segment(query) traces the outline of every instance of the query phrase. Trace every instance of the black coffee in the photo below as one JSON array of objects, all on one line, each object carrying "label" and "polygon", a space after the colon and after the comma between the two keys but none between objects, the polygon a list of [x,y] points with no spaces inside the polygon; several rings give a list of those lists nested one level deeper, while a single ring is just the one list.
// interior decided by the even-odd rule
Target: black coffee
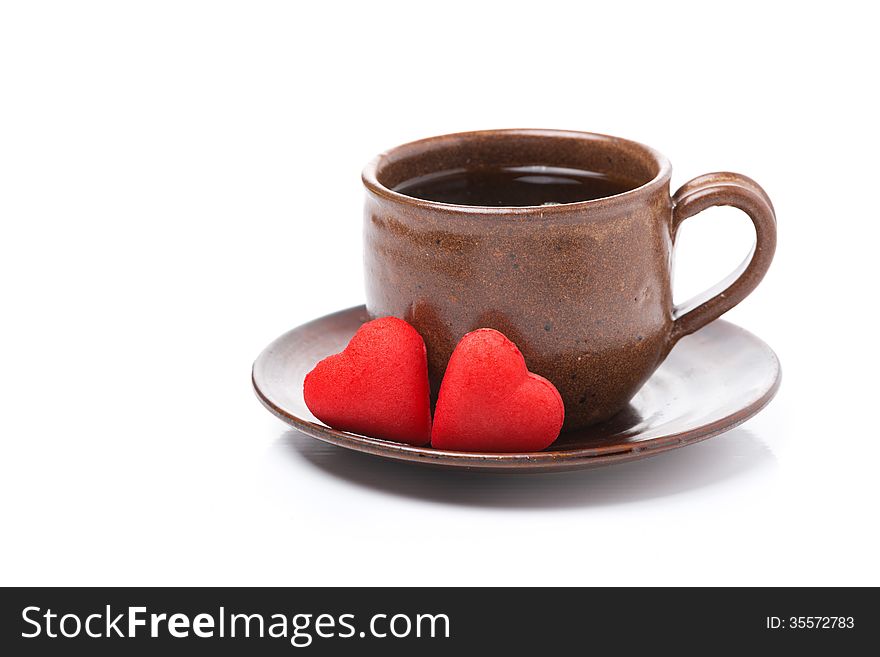
[{"label": "black coffee", "polygon": [[517,167],[444,170],[405,181],[394,187],[394,191],[416,198],[446,203],[473,206],[534,206],[571,203],[601,198],[618,194],[634,189],[636,185],[593,171],[535,165]]}]

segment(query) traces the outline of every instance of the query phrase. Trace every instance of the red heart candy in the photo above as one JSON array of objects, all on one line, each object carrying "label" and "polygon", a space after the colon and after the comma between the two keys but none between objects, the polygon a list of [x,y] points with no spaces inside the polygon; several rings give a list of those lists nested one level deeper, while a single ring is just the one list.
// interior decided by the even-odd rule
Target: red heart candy
[{"label": "red heart candy", "polygon": [[303,389],[306,405],[317,418],[333,428],[415,445],[425,445],[431,438],[431,418],[425,342],[417,331],[405,321],[392,317],[384,317],[363,324],[342,352],[321,360],[305,378]]},{"label": "red heart candy", "polygon": [[559,434],[564,420],[564,405],[560,394],[551,382],[528,371],[525,361],[516,345],[499,332],[492,329],[480,329],[464,336],[452,354],[441,386],[435,411],[431,442],[433,447],[440,449],[482,452],[519,452],[540,451],[552,444]]}]

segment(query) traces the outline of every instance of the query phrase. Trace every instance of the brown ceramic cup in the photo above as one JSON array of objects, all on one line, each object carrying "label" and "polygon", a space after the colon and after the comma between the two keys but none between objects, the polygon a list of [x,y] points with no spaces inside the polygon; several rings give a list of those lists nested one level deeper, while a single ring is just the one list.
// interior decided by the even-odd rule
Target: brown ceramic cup
[{"label": "brown ceramic cup", "polygon": [[[362,177],[367,190],[364,223],[366,303],[371,316],[397,316],[409,322],[423,335],[427,346],[432,389],[435,396],[451,353],[463,334],[485,326],[501,331],[518,345],[530,370],[551,380],[564,398],[567,430],[601,421],[622,410],[681,338],[701,328],[743,300],[759,283],[770,265],[777,241],[774,209],[766,193],[750,178],[734,173],[712,173],[693,179],[671,195],[669,190],[671,167],[667,159],[653,149],[629,140],[589,133],[548,130],[495,130],[446,135],[402,145],[381,155],[367,166]],[[516,167],[533,165],[583,169],[629,181],[629,191],[597,199],[549,206],[492,207],[448,204],[417,198],[392,191],[403,182],[442,171],[480,166]],[[678,307],[672,303],[672,250],[679,226],[687,218],[718,204],[741,208],[753,221],[757,239],[750,257],[730,277],[700,297]]]}]

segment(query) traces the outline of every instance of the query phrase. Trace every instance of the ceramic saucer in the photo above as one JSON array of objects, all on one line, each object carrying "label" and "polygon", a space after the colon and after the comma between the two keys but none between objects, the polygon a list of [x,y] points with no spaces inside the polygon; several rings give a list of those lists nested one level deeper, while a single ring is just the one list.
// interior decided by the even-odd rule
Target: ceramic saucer
[{"label": "ceramic saucer", "polygon": [[717,320],[692,335],[682,339],[625,410],[607,422],[581,430],[564,433],[551,447],[541,452],[501,454],[457,452],[410,446],[332,429],[320,423],[308,410],[302,396],[303,379],[318,361],[343,349],[360,325],[369,319],[363,305],[328,315],[288,331],[265,348],[253,365],[252,378],[257,397],[271,412],[306,435],[343,447],[401,461],[472,470],[501,471],[541,471],[578,469],[638,459],[701,441],[733,428],[759,412],[774,396],[779,386],[781,374],[779,362],[773,351],[759,338],[729,322]]}]

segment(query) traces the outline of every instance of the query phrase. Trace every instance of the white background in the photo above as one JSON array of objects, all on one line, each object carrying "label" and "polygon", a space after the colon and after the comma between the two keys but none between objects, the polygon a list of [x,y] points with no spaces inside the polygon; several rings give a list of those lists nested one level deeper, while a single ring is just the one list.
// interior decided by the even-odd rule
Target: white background
[{"label": "white background", "polygon": [[[880,584],[877,554],[878,459],[877,398],[878,121],[876,24],[853,3],[828,5],[664,3],[446,2],[441,3],[169,2],[10,2],[0,9],[0,501],[0,584],[410,584]],[[360,170],[374,154],[407,140],[454,131],[492,127],[548,127],[607,132],[649,143],[673,160],[673,187],[709,170],[740,170],[764,185],[777,206],[780,248],[761,288],[726,317],[759,335],[778,352],[785,372],[780,395],[764,412],[734,431],[701,444],[636,463],[592,471],[534,476],[462,475],[387,463],[312,441],[266,413],[250,390],[253,357],[278,334],[312,318],[362,302]],[[747,219],[735,210],[715,209],[686,224],[678,255],[676,295],[680,300],[722,278],[743,257],[754,234]]]}]

